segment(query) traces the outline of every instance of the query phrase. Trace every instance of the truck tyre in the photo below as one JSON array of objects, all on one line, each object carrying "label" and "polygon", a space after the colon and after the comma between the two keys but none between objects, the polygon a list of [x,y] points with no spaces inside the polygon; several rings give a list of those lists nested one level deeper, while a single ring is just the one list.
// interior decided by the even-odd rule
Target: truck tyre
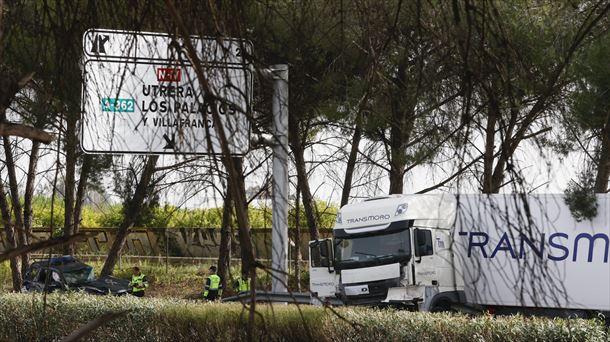
[{"label": "truck tyre", "polygon": [[455,311],[451,308],[451,304],[450,300],[442,299],[433,304],[433,305],[430,310],[430,312],[451,312]]}]

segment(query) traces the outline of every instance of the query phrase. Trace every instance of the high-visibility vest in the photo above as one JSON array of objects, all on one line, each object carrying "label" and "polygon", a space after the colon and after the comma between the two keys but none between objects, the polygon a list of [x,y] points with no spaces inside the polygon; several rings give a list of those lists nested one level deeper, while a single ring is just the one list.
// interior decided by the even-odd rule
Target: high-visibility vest
[{"label": "high-visibility vest", "polygon": [[219,292],[220,295],[220,293],[219,289],[221,284],[221,279],[218,275],[214,274],[213,274],[208,277],[210,281],[209,288],[207,284],[206,285],[205,290],[203,296],[206,297],[208,296],[209,290],[215,290]]},{"label": "high-visibility vest", "polygon": [[[130,284],[133,286],[132,291],[133,292],[139,292],[143,291],[148,287],[148,283],[145,278],[146,276],[143,274],[141,274],[137,276],[136,275],[132,275],[132,279]],[[139,285],[144,285],[144,287],[135,287]]]},{"label": "high-visibility vest", "polygon": [[250,289],[250,284],[249,279],[245,278],[245,279],[240,277],[238,280],[238,291],[241,292],[248,292]]}]

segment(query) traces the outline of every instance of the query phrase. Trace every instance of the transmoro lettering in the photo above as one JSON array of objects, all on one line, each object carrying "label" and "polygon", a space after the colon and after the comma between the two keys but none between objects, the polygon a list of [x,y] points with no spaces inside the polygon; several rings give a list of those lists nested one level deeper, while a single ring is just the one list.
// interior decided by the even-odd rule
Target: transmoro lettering
[{"label": "transmoro lettering", "polygon": [[347,224],[355,223],[373,221],[386,220],[390,220],[390,218],[391,218],[389,214],[382,214],[378,215],[373,215],[365,216],[357,218],[351,218],[346,220]]},{"label": "transmoro lettering", "polygon": [[585,259],[587,263],[598,262],[608,263],[610,248],[610,239],[607,234],[601,233],[593,234],[581,233],[572,238],[567,233],[557,232],[550,234],[542,234],[535,238],[520,233],[510,234],[504,231],[497,242],[490,242],[490,235],[484,232],[462,232],[458,235],[468,239],[467,252],[467,257],[478,256],[493,259],[500,253],[508,255],[514,259],[523,259],[528,254],[532,254],[539,258],[554,261],[570,260],[574,262]]}]

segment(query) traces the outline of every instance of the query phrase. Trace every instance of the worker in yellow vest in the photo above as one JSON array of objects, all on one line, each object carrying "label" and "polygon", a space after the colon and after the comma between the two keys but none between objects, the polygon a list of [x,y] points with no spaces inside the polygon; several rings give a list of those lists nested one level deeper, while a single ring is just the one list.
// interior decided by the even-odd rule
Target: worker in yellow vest
[{"label": "worker in yellow vest", "polygon": [[222,286],[221,279],[216,273],[217,269],[214,265],[209,268],[209,275],[206,280],[204,287],[204,291],[203,295],[204,299],[212,301],[218,299],[222,294]]},{"label": "worker in yellow vest", "polygon": [[132,268],[133,273],[131,281],[128,286],[132,288],[132,295],[139,297],[144,297],[145,293],[145,289],[149,286],[148,277],[140,271],[139,267],[136,266]]},{"label": "worker in yellow vest", "polygon": [[247,274],[243,272],[242,272],[241,276],[237,278],[233,285],[234,289],[239,293],[246,293],[250,291],[250,280]]}]

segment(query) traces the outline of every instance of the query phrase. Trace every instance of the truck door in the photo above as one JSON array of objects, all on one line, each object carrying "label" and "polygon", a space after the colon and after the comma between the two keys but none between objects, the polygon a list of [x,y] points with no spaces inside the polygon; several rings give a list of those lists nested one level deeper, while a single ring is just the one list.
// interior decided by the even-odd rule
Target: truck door
[{"label": "truck door", "polygon": [[334,255],[332,239],[322,239],[324,240],[309,241],[310,290],[314,295],[321,298],[328,297],[334,297],[336,292],[336,287],[338,283],[338,276],[334,269]]},{"label": "truck door", "polygon": [[416,228],[414,231],[414,254],[415,256],[413,266],[414,264],[414,285],[438,285],[437,265],[435,263],[435,259],[433,245],[432,232],[430,229]]}]

